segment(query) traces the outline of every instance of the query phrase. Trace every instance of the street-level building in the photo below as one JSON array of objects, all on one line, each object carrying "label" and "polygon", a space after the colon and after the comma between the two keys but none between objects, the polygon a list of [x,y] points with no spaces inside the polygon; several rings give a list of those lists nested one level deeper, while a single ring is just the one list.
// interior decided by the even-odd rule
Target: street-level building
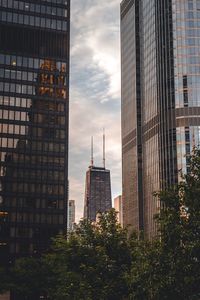
[{"label": "street-level building", "polygon": [[117,213],[117,217],[118,221],[121,225],[122,227],[123,225],[123,209],[122,196],[120,195],[115,198],[114,199],[114,207]]},{"label": "street-level building", "polygon": [[72,232],[74,228],[75,222],[75,200],[69,200],[68,209],[68,232]]}]

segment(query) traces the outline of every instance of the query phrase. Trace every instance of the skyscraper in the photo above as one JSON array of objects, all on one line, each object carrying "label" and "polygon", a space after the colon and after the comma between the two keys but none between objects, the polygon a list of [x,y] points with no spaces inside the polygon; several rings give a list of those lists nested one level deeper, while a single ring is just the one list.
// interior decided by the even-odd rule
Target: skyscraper
[{"label": "skyscraper", "polygon": [[68,230],[69,232],[73,231],[75,222],[75,200],[69,200],[68,211]]},{"label": "skyscraper", "polygon": [[108,211],[112,208],[111,192],[110,177],[110,171],[102,167],[100,167],[90,166],[86,174],[85,198],[84,211],[84,218],[87,218],[91,220],[91,221],[95,221],[97,213],[101,212],[100,213]]},{"label": "skyscraper", "polygon": [[85,193],[84,206],[84,218],[88,218],[92,221],[96,221],[96,217],[98,213],[102,213],[108,211],[112,208],[111,186],[110,175],[110,170],[106,169],[105,164],[105,137],[103,134],[103,167],[95,167],[93,164],[93,141],[92,139],[91,156],[91,164],[88,169],[86,173]]},{"label": "skyscraper", "polygon": [[158,211],[160,203],[153,198],[152,192],[165,188],[178,182],[180,178],[179,169],[184,173],[188,171],[188,155],[194,145],[199,145],[200,135],[200,95],[199,91],[200,71],[199,45],[200,41],[200,1],[167,0],[163,1],[157,0],[124,0],[121,4],[121,38],[122,60],[122,143],[123,177],[124,221],[125,225],[129,224],[136,229],[143,229],[148,236],[152,236],[156,230],[153,215]]},{"label": "skyscraper", "polygon": [[66,230],[67,226],[68,162],[68,122],[69,78],[69,37],[70,15],[70,0],[34,1],[19,1],[1,0],[0,5],[0,135],[0,258],[12,260],[19,256],[33,254],[38,255],[48,247],[51,237]]}]

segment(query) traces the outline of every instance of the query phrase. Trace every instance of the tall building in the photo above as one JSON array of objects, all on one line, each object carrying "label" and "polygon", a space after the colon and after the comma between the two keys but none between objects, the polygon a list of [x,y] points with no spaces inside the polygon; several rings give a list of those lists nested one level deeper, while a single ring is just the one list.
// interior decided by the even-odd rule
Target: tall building
[{"label": "tall building", "polygon": [[199,55],[200,33],[200,1],[164,0],[124,0],[121,4],[121,42],[122,74],[122,148],[123,174],[124,224],[138,230],[144,230],[150,238],[156,231],[153,215],[158,211],[160,203],[153,198],[152,193],[176,183],[180,180],[180,169],[184,174],[188,169],[188,156],[193,146],[200,144],[200,95],[199,91],[200,73],[200,59]]},{"label": "tall building", "polygon": [[119,223],[123,226],[123,213],[122,200],[122,196],[120,195],[115,198],[114,199],[114,207],[117,213],[117,218]]},{"label": "tall building", "polygon": [[75,222],[75,200],[69,200],[68,209],[68,230],[69,232],[73,231]]},{"label": "tall building", "polygon": [[110,175],[110,170],[106,169],[105,164],[105,135],[103,135],[103,167],[95,167],[93,164],[93,140],[92,138],[91,153],[91,163],[86,173],[85,193],[84,206],[84,218],[90,219],[92,221],[96,221],[96,217],[98,213],[102,213],[108,211],[112,208],[111,186]]},{"label": "tall building", "polygon": [[84,218],[88,218],[92,221],[96,221],[96,214],[108,211],[112,208],[111,191],[110,175],[110,171],[102,167],[89,166],[88,170],[86,173],[85,199],[84,206]]},{"label": "tall building", "polygon": [[66,230],[67,226],[68,162],[68,127],[69,73],[69,46],[70,0],[26,1],[18,1],[2,0],[0,4],[0,259],[6,261],[7,259],[12,260],[19,256],[30,255],[40,255],[49,245],[51,237]]}]

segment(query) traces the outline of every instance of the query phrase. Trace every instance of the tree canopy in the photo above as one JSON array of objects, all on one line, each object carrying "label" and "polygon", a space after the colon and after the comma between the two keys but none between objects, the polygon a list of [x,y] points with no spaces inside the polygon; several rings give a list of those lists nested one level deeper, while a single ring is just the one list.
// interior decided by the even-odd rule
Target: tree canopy
[{"label": "tree canopy", "polygon": [[[54,239],[51,248],[48,253],[39,258],[24,258],[17,260],[15,265],[6,277],[6,287],[10,289],[19,295],[24,295],[20,299],[28,299],[35,300],[41,296],[45,299],[60,300],[70,299],[105,300],[114,300],[143,299],[147,300],[180,299],[200,299],[200,150],[195,149],[190,157],[190,172],[182,177],[182,182],[167,190],[155,193],[161,204],[160,212],[155,217],[158,230],[157,235],[151,240],[147,240],[143,233],[135,233],[128,235],[126,229],[122,229],[117,220],[117,213],[113,210],[99,215],[97,222],[93,223],[87,220],[82,220],[76,228],[68,237],[60,236]],[[1,281],[0,290],[5,290],[5,281]],[[1,274],[4,271],[0,269]]]}]

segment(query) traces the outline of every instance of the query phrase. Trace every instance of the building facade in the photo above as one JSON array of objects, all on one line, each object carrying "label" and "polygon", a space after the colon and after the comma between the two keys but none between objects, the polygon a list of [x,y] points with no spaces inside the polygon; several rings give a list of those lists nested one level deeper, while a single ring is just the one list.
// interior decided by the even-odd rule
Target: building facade
[{"label": "building facade", "polygon": [[122,227],[123,225],[123,213],[122,200],[122,196],[120,195],[115,198],[114,199],[114,207],[117,213],[117,217],[118,221],[121,225]]},{"label": "building facade", "polygon": [[27,255],[40,255],[49,245],[51,237],[59,233],[64,233],[67,227],[68,163],[68,142],[69,74],[69,39],[70,17],[70,0],[26,1],[0,0],[0,7],[0,258],[4,261],[8,259],[11,261],[17,257]]},{"label": "building facade", "polygon": [[152,218],[159,209],[160,203],[153,198],[152,193],[177,183],[180,179],[180,170],[185,174],[188,170],[188,156],[194,145],[198,146],[200,138],[200,96],[199,92],[200,70],[200,61],[198,49],[200,41],[200,0],[166,0],[162,1],[156,0],[124,0],[121,4],[121,37],[122,59],[122,148],[123,174],[124,224],[145,231],[150,238],[156,232],[155,223]]},{"label": "building facade", "polygon": [[86,173],[85,195],[84,206],[84,218],[86,218],[92,221],[96,221],[96,217],[98,213],[102,213],[108,211],[112,208],[111,188],[110,175],[110,171],[103,167],[96,167],[92,165],[92,167],[91,165]]},{"label": "building facade", "polygon": [[143,226],[143,199],[141,182],[142,178],[141,153],[142,155],[141,128],[141,86],[140,78],[141,74],[140,67],[140,49],[139,26],[139,17],[138,13],[139,7],[139,1],[136,3],[130,0],[131,1],[123,1],[121,5],[121,45],[122,79],[122,172],[123,184],[122,182],[123,195],[124,225],[132,229],[140,230]]},{"label": "building facade", "polygon": [[69,200],[68,211],[68,232],[69,232],[73,231],[75,222],[75,200]]}]

